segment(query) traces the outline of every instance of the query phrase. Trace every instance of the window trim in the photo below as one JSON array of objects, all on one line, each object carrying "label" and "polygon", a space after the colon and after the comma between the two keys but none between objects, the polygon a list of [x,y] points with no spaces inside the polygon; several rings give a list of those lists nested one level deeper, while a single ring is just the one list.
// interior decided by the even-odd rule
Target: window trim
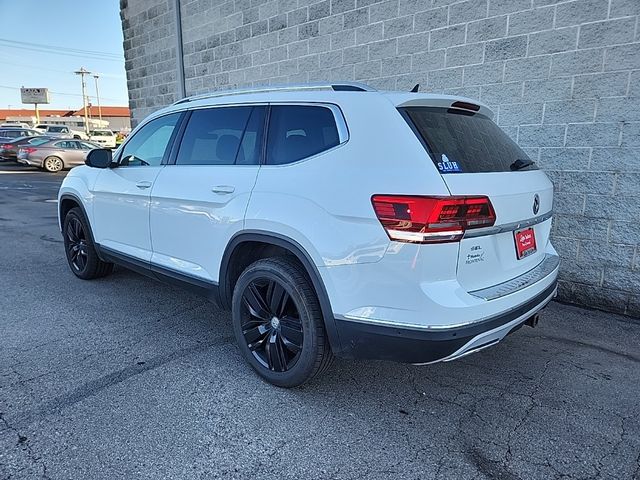
[{"label": "window trim", "polygon": [[[267,120],[268,120],[263,141],[264,143],[264,153],[261,166],[266,167],[274,167],[279,168],[294,165],[314,159],[319,156],[335,150],[346,144],[350,138],[350,133],[342,111],[338,105],[333,103],[323,102],[277,101],[279,102],[270,102],[269,105]],[[266,163],[267,159],[267,145],[271,115],[271,106],[311,106],[328,108],[333,114],[338,134],[339,143],[332,147],[307,157],[302,158],[293,162],[282,164],[272,165]]]},{"label": "window trim", "polygon": [[[127,144],[139,130],[152,121],[165,116],[175,114],[181,115],[170,140],[171,147],[169,153],[164,156],[160,166],[168,165],[179,166],[176,162],[179,147],[192,112],[196,110],[231,107],[257,107],[261,106],[266,107],[263,130],[261,156],[257,165],[191,165],[189,166],[218,167],[260,167],[279,168],[286,167],[310,160],[339,148],[346,144],[350,139],[350,133],[344,115],[339,105],[330,102],[314,101],[278,101],[272,102],[262,101],[254,102],[235,102],[231,103],[199,105],[170,111],[163,114],[150,117],[138,125],[118,148],[113,162],[119,165],[122,154]],[[290,163],[277,165],[266,165],[267,144],[271,107],[280,105],[291,106],[317,106],[327,108],[332,111],[338,132],[339,144],[326,150]],[[138,168],[147,166],[129,166],[125,168]]]}]

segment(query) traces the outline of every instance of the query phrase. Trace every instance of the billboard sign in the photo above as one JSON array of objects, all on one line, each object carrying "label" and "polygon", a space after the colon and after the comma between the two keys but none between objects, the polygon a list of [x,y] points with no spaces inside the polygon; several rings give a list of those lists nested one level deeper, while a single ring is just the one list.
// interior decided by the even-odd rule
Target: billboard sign
[{"label": "billboard sign", "polygon": [[47,88],[28,88],[22,87],[21,90],[22,103],[29,104],[46,104],[50,103],[49,92]]}]

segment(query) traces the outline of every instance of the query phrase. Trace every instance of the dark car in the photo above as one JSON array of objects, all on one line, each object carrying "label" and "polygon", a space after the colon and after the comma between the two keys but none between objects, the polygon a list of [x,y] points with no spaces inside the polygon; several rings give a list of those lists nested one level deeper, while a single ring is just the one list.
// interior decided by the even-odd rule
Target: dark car
[{"label": "dark car", "polygon": [[18,138],[0,143],[0,161],[17,161],[17,157],[18,149],[22,146],[28,145],[35,146],[43,144],[52,139],[41,135],[34,136],[18,137]]},{"label": "dark car", "polygon": [[22,137],[43,135],[42,133],[34,129],[23,128],[19,127],[4,127],[0,129],[0,141],[6,141],[11,140]]}]

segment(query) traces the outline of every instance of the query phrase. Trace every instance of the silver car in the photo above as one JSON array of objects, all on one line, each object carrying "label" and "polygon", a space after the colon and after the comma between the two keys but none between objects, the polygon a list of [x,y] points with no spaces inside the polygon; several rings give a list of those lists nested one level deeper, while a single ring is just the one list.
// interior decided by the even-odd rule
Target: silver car
[{"label": "silver car", "polygon": [[18,151],[17,159],[19,163],[45,169],[47,172],[58,172],[65,168],[70,168],[75,166],[84,164],[85,158],[89,151],[100,147],[92,143],[80,140],[66,139],[54,139],[40,145],[34,146],[33,145],[21,147]]}]

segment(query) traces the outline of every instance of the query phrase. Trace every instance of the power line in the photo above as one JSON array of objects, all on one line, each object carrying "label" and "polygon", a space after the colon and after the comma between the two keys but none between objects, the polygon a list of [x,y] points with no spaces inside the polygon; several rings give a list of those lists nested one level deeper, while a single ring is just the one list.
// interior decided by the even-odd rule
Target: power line
[{"label": "power line", "polygon": [[121,58],[121,55],[109,52],[98,51],[57,46],[29,42],[25,42],[0,38],[0,41],[6,43],[41,48],[51,50],[66,50],[70,52],[93,55],[100,56],[107,56],[118,59]]},{"label": "power line", "polygon": [[[14,66],[24,68],[36,70],[44,70],[58,73],[71,74],[74,72],[65,70],[55,69],[47,67],[36,66],[32,65],[28,65],[7,61],[3,59],[0,59],[1,64]],[[100,73],[101,77],[107,78],[118,79],[126,79],[126,75],[121,75],[110,73]]]},{"label": "power line", "polygon": [[105,61],[118,62],[124,62],[124,58],[118,58],[104,57],[98,56],[91,54],[84,54],[54,50],[54,49],[49,50],[42,48],[31,47],[23,46],[9,45],[9,44],[2,45],[2,41],[0,41],[0,45],[1,45],[7,48],[17,49],[22,51],[26,50],[41,53],[45,53],[55,55],[89,59]]}]

